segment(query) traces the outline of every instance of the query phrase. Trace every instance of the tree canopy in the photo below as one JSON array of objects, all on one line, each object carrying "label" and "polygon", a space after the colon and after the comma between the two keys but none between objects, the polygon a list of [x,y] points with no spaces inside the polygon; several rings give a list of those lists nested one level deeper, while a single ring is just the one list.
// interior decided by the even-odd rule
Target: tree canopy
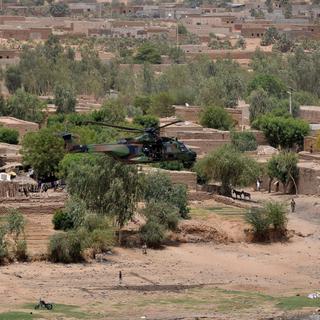
[{"label": "tree canopy", "polygon": [[270,178],[271,178],[270,183],[275,178],[279,180],[283,185],[284,191],[286,194],[289,183],[292,182],[297,192],[296,180],[298,176],[298,170],[297,165],[298,161],[298,157],[295,153],[291,152],[284,151],[272,157],[269,161],[267,165],[267,171]]},{"label": "tree canopy", "polygon": [[212,106],[210,106],[203,109],[201,115],[200,121],[201,125],[202,125],[206,127],[211,128],[222,130],[228,130],[232,127],[234,123],[232,118],[227,111],[220,107]]},{"label": "tree canopy", "polygon": [[259,167],[255,160],[249,158],[230,145],[223,145],[223,146],[210,153],[204,158],[198,161],[196,165],[196,171],[202,176],[206,177],[207,180],[212,180],[221,182],[221,191],[223,195],[230,196],[232,187],[247,186],[254,182],[259,175]]},{"label": "tree canopy", "polygon": [[141,196],[140,180],[139,180],[137,168],[133,166],[129,166],[114,160],[109,157],[100,155],[89,157],[85,157],[76,162],[70,169],[67,178],[68,190],[71,195],[83,200],[88,210],[107,216],[114,217],[120,228],[133,216],[137,203]]},{"label": "tree canopy", "polygon": [[304,138],[310,131],[309,125],[302,119],[295,119],[291,117],[276,116],[270,115],[264,115],[257,119],[253,124],[253,126],[263,131],[270,145],[276,148],[281,147],[287,149],[292,148],[296,145],[297,146],[302,147]]},{"label": "tree canopy", "polygon": [[34,132],[26,134],[22,142],[22,152],[23,160],[24,164],[29,165],[35,170],[36,176],[40,179],[45,179],[56,175],[58,171],[58,166],[64,155],[64,143],[62,138],[58,138],[51,129],[43,129],[38,132]]}]

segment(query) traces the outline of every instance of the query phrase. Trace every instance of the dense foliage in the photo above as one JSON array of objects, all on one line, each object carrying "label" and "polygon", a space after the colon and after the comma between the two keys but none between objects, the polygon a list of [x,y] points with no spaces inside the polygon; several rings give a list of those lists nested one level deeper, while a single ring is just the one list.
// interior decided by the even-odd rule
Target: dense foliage
[{"label": "dense foliage", "polygon": [[292,152],[288,152],[284,151],[272,157],[269,161],[267,165],[267,171],[270,178],[269,189],[270,190],[271,183],[273,179],[276,179],[283,184],[283,188],[285,193],[286,193],[290,182],[293,183],[296,193],[298,192],[296,184],[296,181],[298,177],[298,167],[297,169],[298,158],[297,154]]},{"label": "dense foliage", "polygon": [[19,132],[16,130],[8,128],[0,127],[0,142],[2,142],[12,144],[18,144],[19,140]]},{"label": "dense foliage", "polygon": [[58,166],[64,155],[64,144],[63,139],[56,136],[52,130],[48,129],[43,129],[38,132],[34,132],[26,134],[23,140],[22,145],[22,150],[23,160],[26,165],[30,165],[35,171],[36,175],[39,179],[44,179],[55,175],[58,171]]},{"label": "dense foliage", "polygon": [[133,216],[137,203],[140,198],[140,188],[137,167],[125,165],[106,156],[95,156],[83,158],[77,163],[70,168],[67,178],[68,186],[68,190],[71,195],[81,199],[85,204],[86,208],[91,211],[96,213],[113,217],[116,221],[119,227],[123,227],[126,222]]},{"label": "dense foliage", "polygon": [[[288,219],[287,216],[287,210],[285,204],[278,202],[269,201],[264,204],[262,208],[253,208],[247,211],[245,218],[247,222],[252,228],[254,236],[254,240],[261,241],[271,240],[271,238],[282,240],[286,233],[286,228]],[[271,237],[273,231],[276,237]]]},{"label": "dense foliage", "polygon": [[218,181],[221,182],[221,191],[223,195],[230,196],[232,187],[247,186],[254,182],[259,175],[259,166],[253,159],[249,158],[236,149],[231,145],[225,145],[210,153],[204,158],[198,161],[196,165],[196,170],[200,176],[204,176],[208,180]]},{"label": "dense foliage", "polygon": [[231,132],[231,141],[233,146],[238,150],[242,152],[249,151],[253,151],[257,149],[257,143],[255,135],[251,132],[245,132],[247,131],[242,132],[238,132],[234,131],[235,132]]},{"label": "dense foliage", "polygon": [[267,139],[269,144],[274,147],[278,148],[279,146],[283,148],[292,148],[295,146],[302,147],[303,145],[304,137],[309,133],[310,129],[308,124],[304,120],[300,119],[295,119],[291,117],[274,116],[270,115],[264,115],[257,119],[253,124],[253,126],[263,131]]},{"label": "dense foliage", "polygon": [[186,218],[188,214],[189,210],[187,203],[187,190],[185,186],[180,184],[174,185],[171,180],[166,174],[158,172],[150,173],[143,177],[142,185],[144,186],[143,195],[144,200],[148,203],[153,201],[162,202],[169,204],[177,208],[181,217]]},{"label": "dense foliage", "polygon": [[200,120],[201,125],[205,127],[217,129],[222,130],[229,130],[233,125],[233,120],[232,118],[226,110],[220,107],[212,106],[208,107],[206,107],[202,112]]}]

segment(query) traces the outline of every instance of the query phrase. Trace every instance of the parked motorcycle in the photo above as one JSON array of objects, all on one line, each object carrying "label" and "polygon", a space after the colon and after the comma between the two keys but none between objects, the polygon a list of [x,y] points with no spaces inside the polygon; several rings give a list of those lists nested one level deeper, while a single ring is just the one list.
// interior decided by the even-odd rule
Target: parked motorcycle
[{"label": "parked motorcycle", "polygon": [[39,303],[37,305],[36,304],[34,308],[37,310],[39,309],[43,309],[52,310],[53,306],[53,304],[51,303],[47,303],[43,300],[40,298]]}]

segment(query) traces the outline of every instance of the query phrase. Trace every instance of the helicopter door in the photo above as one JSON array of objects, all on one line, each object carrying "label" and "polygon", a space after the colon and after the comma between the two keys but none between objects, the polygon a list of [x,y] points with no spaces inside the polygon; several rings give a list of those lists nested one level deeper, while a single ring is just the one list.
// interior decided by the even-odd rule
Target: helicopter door
[{"label": "helicopter door", "polygon": [[171,159],[175,158],[175,155],[179,152],[179,148],[178,150],[176,143],[172,142],[167,142],[165,145],[165,156],[167,159]]}]

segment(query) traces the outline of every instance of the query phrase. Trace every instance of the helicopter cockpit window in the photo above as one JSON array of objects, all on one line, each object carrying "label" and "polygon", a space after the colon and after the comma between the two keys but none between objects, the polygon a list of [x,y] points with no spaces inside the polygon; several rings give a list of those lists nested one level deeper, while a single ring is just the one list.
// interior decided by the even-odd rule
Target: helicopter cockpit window
[{"label": "helicopter cockpit window", "polygon": [[178,150],[177,145],[174,143],[166,143],[166,152],[169,153],[176,153]]},{"label": "helicopter cockpit window", "polygon": [[186,146],[182,143],[180,143],[179,146],[181,151],[183,152],[187,152],[188,150]]}]

